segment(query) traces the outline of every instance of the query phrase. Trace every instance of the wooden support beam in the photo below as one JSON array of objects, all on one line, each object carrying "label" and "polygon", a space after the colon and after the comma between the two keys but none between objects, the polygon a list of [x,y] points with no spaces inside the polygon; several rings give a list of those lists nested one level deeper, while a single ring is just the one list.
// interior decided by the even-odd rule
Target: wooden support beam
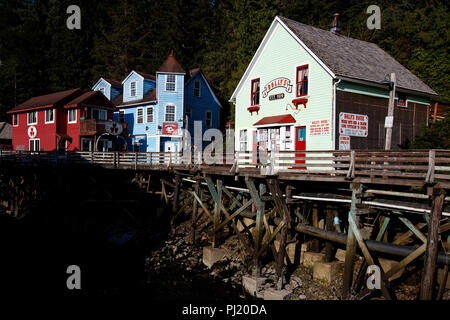
[{"label": "wooden support beam", "polygon": [[286,244],[288,228],[290,221],[290,215],[289,210],[284,199],[283,198],[283,194],[281,190],[277,179],[270,178],[266,180],[274,202],[276,209],[281,217],[283,225],[281,229],[280,238],[280,242],[276,259],[277,264],[276,267],[276,274],[278,279],[277,284],[277,289],[280,290],[284,287],[284,279],[283,270],[284,260],[286,249]]},{"label": "wooden support beam", "polygon": [[434,189],[432,196],[432,203],[430,216],[430,220],[428,226],[427,248],[425,256],[425,260],[421,286],[420,295],[420,300],[431,300],[433,297],[433,292],[436,269],[436,261],[438,249],[438,242],[439,222],[441,218],[445,193],[444,189]]},{"label": "wooden support beam", "polygon": [[[325,262],[332,262],[334,259],[334,248],[332,242],[328,241],[327,241],[325,245]],[[330,209],[326,208],[325,210],[326,218],[325,229],[328,231],[333,231],[333,215]]]},{"label": "wooden support beam", "polygon": [[[342,299],[346,300],[350,298],[352,293],[351,290],[352,287],[355,258],[357,246],[357,240],[352,228],[348,228],[345,260],[344,273],[343,286]],[[361,203],[361,199],[356,197],[356,193],[357,194],[362,192],[362,186],[359,184],[351,183],[352,195],[352,201],[351,206],[348,217],[349,221],[352,219],[356,224],[359,223],[359,217],[355,215],[356,209],[356,204]]]},{"label": "wooden support beam", "polygon": [[[195,232],[197,220],[198,206],[198,202],[195,198],[195,196],[193,196],[192,210],[191,223],[190,242],[191,244],[195,244]],[[194,193],[196,195],[198,195],[200,187],[200,178],[198,175],[196,178]]]}]

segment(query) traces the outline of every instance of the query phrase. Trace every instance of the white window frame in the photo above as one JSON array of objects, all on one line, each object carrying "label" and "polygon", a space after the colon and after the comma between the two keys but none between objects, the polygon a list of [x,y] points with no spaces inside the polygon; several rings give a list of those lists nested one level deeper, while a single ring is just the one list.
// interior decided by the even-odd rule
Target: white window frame
[{"label": "white window frame", "polygon": [[[55,121],[55,110],[53,107],[52,109],[48,109],[44,110],[45,120],[45,124],[47,124],[54,123]],[[53,120],[51,121],[47,121],[47,111],[48,111],[51,110],[53,115]]]},{"label": "white window frame", "polygon": [[[194,87],[193,91],[194,97],[201,97],[201,82],[199,80],[195,80],[194,83]],[[198,95],[195,94],[196,90],[196,84],[198,84]]]},{"label": "white window frame", "polygon": [[85,151],[87,150],[83,150],[83,142],[85,141],[89,141],[90,150],[88,150],[89,152],[94,151],[95,147],[95,140],[92,138],[81,137],[80,142],[80,149],[81,151]]},{"label": "white window frame", "polygon": [[[212,111],[208,110],[205,113],[205,125],[207,128],[211,128],[212,126]],[[210,114],[210,123],[209,126],[207,122],[208,118],[208,114]]]},{"label": "white window frame", "polygon": [[[38,111],[31,111],[27,113],[27,124],[30,125],[36,125],[38,122]],[[32,123],[33,122],[29,122],[30,118],[30,114],[32,113],[36,113],[36,121]]]},{"label": "white window frame", "polygon": [[[40,149],[40,138],[32,138],[34,139],[29,139],[29,151],[36,152],[40,151],[41,147]],[[38,150],[33,150],[31,150],[31,143],[33,140],[33,149],[34,149],[35,145],[35,141],[39,141],[39,146]]]},{"label": "white window frame", "polygon": [[[105,86],[101,86],[99,89],[100,93],[101,91],[106,97],[106,92],[105,94],[106,90],[106,87]],[[102,90],[103,88],[103,92]]]},{"label": "white window frame", "polygon": [[[97,108],[91,108],[91,119],[95,119],[94,116],[94,110],[97,110],[99,114],[99,116],[97,120],[104,121],[108,120],[107,119],[107,111],[103,109]],[[101,116],[104,115],[104,117]]]},{"label": "white window frame", "polygon": [[[12,118],[13,127],[15,127],[19,126],[19,114],[15,113],[14,115],[13,113],[13,120]],[[14,122],[15,122],[14,119],[18,120],[17,121],[17,122],[15,125]]]},{"label": "white window frame", "polygon": [[[165,84],[165,91],[170,92],[177,92],[177,78],[175,74],[168,74],[166,75]],[[169,76],[173,76],[174,78],[174,90],[168,90],[167,88]]]},{"label": "white window frame", "polygon": [[[153,123],[154,121],[154,107],[152,106],[148,106],[146,109],[146,123]],[[153,121],[148,121],[149,114],[149,110],[151,110],[151,120]]]},{"label": "white window frame", "polygon": [[[172,104],[167,104],[166,106],[165,104],[164,115],[164,121],[167,122],[176,122],[176,105]],[[174,116],[174,120],[168,120],[167,117],[167,107],[170,107],[168,106],[174,107],[174,111],[173,116]]]},{"label": "white window frame", "polygon": [[[76,123],[77,123],[77,109],[70,109],[66,112],[68,112],[67,116],[68,122],[69,124]],[[71,111],[75,111],[75,120],[70,121],[70,115]]]},{"label": "white window frame", "polygon": [[[136,110],[136,124],[144,124],[144,108],[142,107],[138,107]],[[142,112],[142,122],[139,122],[139,114],[138,116],[139,110],[143,111]]]},{"label": "white window frame", "polygon": [[[248,130],[246,129],[241,129],[239,132],[239,150],[242,151],[247,151],[248,143]],[[245,144],[245,148],[242,148],[242,144]]]},{"label": "white window frame", "polygon": [[[130,83],[130,97],[137,97],[137,80],[132,80]],[[132,90],[132,86],[133,82],[135,85],[135,89],[134,87],[135,93],[133,96],[132,92],[133,88]]]}]

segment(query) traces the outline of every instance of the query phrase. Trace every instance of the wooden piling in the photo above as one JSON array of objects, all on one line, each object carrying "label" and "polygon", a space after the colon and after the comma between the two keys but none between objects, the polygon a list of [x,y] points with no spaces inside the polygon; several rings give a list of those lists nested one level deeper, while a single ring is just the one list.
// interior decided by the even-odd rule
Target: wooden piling
[{"label": "wooden piling", "polygon": [[[195,232],[197,219],[198,205],[198,201],[193,197],[192,211],[191,222],[190,244],[195,244]],[[197,175],[194,192],[198,197],[200,186],[200,179]]]},{"label": "wooden piling", "polygon": [[432,200],[432,204],[428,226],[427,247],[425,255],[425,260],[420,293],[420,300],[432,300],[433,296],[434,283],[436,270],[436,263],[438,248],[438,244],[439,222],[441,218],[445,193],[444,189],[433,189]]}]

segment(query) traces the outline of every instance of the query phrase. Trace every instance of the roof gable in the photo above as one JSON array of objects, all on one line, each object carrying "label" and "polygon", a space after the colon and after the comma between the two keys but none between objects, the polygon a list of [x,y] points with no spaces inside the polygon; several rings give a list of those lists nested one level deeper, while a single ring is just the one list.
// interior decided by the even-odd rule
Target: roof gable
[{"label": "roof gable", "polygon": [[99,91],[89,91],[77,97],[65,105],[64,108],[69,108],[78,107],[82,105],[88,105],[110,109],[115,109],[115,105]]},{"label": "roof gable", "polygon": [[185,89],[192,81],[192,80],[198,77],[201,77],[206,85],[210,93],[217,104],[221,107],[223,107],[222,106],[211,87],[210,86],[201,68],[194,68],[196,69],[191,69],[189,72],[190,78],[184,83]]}]

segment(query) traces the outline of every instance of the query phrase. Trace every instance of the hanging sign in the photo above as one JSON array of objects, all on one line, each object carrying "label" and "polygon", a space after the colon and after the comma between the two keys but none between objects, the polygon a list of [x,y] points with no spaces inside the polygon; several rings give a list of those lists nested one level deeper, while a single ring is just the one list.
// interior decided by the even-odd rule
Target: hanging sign
[{"label": "hanging sign", "polygon": [[36,137],[37,135],[37,130],[35,126],[30,126],[28,129],[28,134],[29,138],[33,138],[32,139]]},{"label": "hanging sign", "polygon": [[350,137],[348,136],[340,135],[339,138],[339,150],[350,150]]},{"label": "hanging sign", "polygon": [[105,131],[113,135],[119,135],[122,133],[123,129],[122,125],[120,123],[113,121],[109,121],[105,123]]},{"label": "hanging sign", "polygon": [[309,129],[309,135],[329,135],[330,133],[330,124],[328,119],[323,119],[325,120],[315,120],[310,122]]},{"label": "hanging sign", "polygon": [[341,112],[339,115],[339,133],[342,135],[350,136],[367,137],[368,133],[368,116],[364,115],[349,113],[345,113]]},{"label": "hanging sign", "polygon": [[262,97],[265,98],[267,97],[269,92],[276,88],[283,88],[287,91],[285,92],[291,93],[293,85],[290,84],[290,80],[284,77],[280,77],[270,81],[264,88],[264,90],[262,93]]},{"label": "hanging sign", "polygon": [[163,123],[163,128],[162,132],[163,134],[167,134],[171,135],[176,134],[178,126],[178,124],[176,123]]}]

